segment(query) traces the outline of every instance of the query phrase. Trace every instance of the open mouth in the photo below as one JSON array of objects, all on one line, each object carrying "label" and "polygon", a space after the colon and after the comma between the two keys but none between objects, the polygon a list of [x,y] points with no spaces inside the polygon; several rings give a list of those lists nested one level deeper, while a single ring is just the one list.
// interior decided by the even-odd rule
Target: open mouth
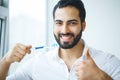
[{"label": "open mouth", "polygon": [[63,42],[67,42],[67,43],[71,42],[71,41],[73,37],[73,35],[69,34],[62,34],[59,36],[61,41]]}]

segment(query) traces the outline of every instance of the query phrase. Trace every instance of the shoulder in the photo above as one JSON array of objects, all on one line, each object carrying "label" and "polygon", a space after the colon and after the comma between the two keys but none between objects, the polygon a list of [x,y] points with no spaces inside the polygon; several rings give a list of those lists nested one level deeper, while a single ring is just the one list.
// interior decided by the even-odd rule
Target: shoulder
[{"label": "shoulder", "polygon": [[114,77],[118,77],[119,76],[120,78],[120,60],[114,55],[110,53],[104,52],[100,50],[95,50],[97,49],[90,48],[90,52],[91,56],[99,68],[106,72],[107,73],[111,76]]},{"label": "shoulder", "polygon": [[118,63],[120,66],[120,61],[116,56],[111,53],[106,52],[92,48],[90,48],[90,51],[89,51],[92,57],[95,61],[99,61],[107,63],[112,63],[113,64]]},{"label": "shoulder", "polygon": [[105,52],[101,50],[93,49],[95,48],[90,48],[90,51],[89,51],[92,57],[96,59],[96,58],[102,60],[106,61],[113,60],[113,61],[116,60],[114,61],[119,62],[120,61],[116,56],[111,53]]}]

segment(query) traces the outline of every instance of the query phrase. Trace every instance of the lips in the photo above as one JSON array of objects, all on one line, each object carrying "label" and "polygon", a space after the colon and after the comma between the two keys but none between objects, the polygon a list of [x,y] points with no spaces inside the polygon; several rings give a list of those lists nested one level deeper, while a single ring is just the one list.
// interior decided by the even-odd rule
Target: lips
[{"label": "lips", "polygon": [[61,37],[60,35],[60,39],[65,42],[70,42],[72,39],[72,35],[62,35]]},{"label": "lips", "polygon": [[68,43],[72,41],[72,39],[74,36],[74,34],[73,33],[69,33],[63,34],[65,33],[59,33],[59,35],[58,35],[60,39],[60,41],[64,43],[64,42]]}]

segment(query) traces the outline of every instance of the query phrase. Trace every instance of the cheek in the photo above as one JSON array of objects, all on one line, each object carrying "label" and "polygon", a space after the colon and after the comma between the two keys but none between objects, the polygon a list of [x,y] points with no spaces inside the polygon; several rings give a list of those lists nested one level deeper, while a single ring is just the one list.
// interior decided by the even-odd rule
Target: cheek
[{"label": "cheek", "polygon": [[55,27],[53,30],[54,35],[57,37],[58,37],[59,32]]},{"label": "cheek", "polygon": [[60,33],[60,28],[54,27],[53,31],[55,35],[59,35],[57,34]]},{"label": "cheek", "polygon": [[80,33],[81,29],[73,29],[73,33],[75,36],[75,37]]}]

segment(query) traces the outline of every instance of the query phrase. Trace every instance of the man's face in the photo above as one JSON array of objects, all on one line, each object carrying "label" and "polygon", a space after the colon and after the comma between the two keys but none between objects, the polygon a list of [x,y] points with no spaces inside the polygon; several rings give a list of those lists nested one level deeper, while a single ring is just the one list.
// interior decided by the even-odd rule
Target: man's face
[{"label": "man's face", "polygon": [[66,7],[62,8],[57,8],[56,13],[55,11],[54,26],[54,35],[56,40],[61,48],[65,49],[69,49],[74,47],[80,40],[82,33],[81,20],[80,22],[79,12],[76,8],[72,7]]}]

